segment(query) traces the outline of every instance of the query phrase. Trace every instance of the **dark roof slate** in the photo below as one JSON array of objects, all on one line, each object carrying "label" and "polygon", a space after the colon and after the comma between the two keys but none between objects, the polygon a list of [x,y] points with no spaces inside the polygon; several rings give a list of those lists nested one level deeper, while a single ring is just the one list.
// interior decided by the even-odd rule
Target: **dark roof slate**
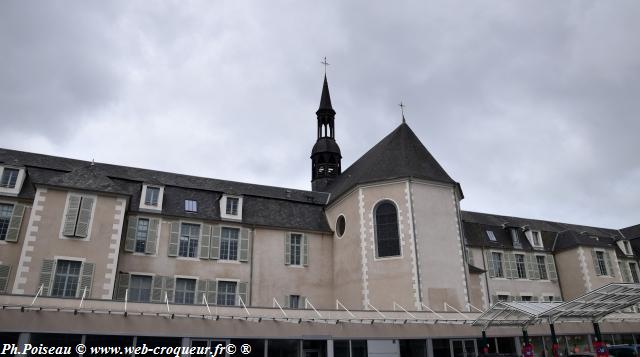
[{"label": "dark roof slate", "polygon": [[112,180],[96,165],[88,165],[84,166],[81,166],[70,172],[58,175],[48,180],[47,184],[53,186],[85,190],[121,194],[128,194],[127,190],[117,184]]},{"label": "dark roof slate", "polygon": [[330,202],[335,200],[355,186],[359,184],[409,177],[451,184],[459,186],[445,171],[420,141],[416,135],[406,123],[402,124],[384,138],[357,160],[330,184],[328,190],[331,194]]},{"label": "dark roof slate", "polygon": [[624,228],[620,230],[623,235],[626,239],[633,239],[640,238],[640,223],[636,225]]}]

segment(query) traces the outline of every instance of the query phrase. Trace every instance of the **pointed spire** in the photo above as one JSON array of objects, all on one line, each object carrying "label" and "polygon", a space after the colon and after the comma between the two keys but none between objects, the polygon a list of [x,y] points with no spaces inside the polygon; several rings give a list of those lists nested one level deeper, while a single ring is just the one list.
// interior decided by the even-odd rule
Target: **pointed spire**
[{"label": "pointed spire", "polygon": [[323,87],[321,97],[320,105],[318,111],[325,110],[327,110],[334,111],[332,107],[331,101],[326,74],[325,73]]}]

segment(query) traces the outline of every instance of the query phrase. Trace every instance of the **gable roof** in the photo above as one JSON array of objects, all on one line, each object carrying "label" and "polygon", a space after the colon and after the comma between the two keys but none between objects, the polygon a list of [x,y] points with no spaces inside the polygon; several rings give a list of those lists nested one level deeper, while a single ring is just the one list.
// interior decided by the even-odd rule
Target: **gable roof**
[{"label": "gable roof", "polygon": [[628,227],[627,227],[620,230],[624,237],[628,239],[633,239],[640,238],[640,224],[632,226]]},{"label": "gable roof", "polygon": [[459,186],[445,171],[420,141],[416,135],[406,123],[403,123],[379,142],[356,161],[330,184],[327,189],[331,194],[330,202],[336,199],[356,185],[399,178],[416,178]]}]

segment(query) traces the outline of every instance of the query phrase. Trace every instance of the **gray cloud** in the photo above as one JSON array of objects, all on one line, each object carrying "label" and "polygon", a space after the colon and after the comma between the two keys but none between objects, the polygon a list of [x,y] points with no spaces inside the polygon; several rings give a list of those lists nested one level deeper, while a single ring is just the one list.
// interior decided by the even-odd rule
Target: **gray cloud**
[{"label": "gray cloud", "polygon": [[405,101],[408,123],[452,177],[461,183],[466,196],[463,209],[615,227],[639,223],[640,203],[639,115],[640,57],[640,5],[633,1],[606,2],[497,2],[477,4],[466,2],[384,2],[258,3],[165,2],[154,4],[122,2],[46,2],[33,6],[19,0],[0,3],[0,114],[3,147],[236,180],[309,189],[309,153],[315,139],[315,117],[322,81],[321,57],[329,57],[329,81],[337,119],[337,134],[346,167],[400,123],[399,100]]}]

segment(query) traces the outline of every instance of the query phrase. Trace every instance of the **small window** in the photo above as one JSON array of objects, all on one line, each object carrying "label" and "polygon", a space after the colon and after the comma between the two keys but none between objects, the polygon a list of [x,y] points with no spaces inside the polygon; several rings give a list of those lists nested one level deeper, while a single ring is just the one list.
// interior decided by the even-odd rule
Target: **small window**
[{"label": "small window", "polygon": [[375,225],[377,256],[378,258],[387,257],[400,256],[400,243],[398,225],[398,217],[396,208],[394,204],[388,201],[384,201],[377,206],[375,210]]},{"label": "small window", "polygon": [[498,252],[492,252],[491,254],[492,260],[491,265],[493,272],[492,276],[501,278],[504,277],[504,273],[502,265],[502,253]]},{"label": "small window", "polygon": [[217,286],[218,284],[217,299],[217,305],[222,305],[231,306],[235,305],[236,299],[236,289],[237,283],[229,281],[218,281]]},{"label": "small window", "polygon": [[540,279],[544,280],[547,280],[548,278],[546,267],[546,260],[545,256],[536,256],[537,267],[539,272],[540,278]]},{"label": "small window", "polygon": [[148,186],[146,187],[145,204],[145,205],[152,206],[158,206],[159,195],[160,193],[160,187]]},{"label": "small window", "polygon": [[488,237],[490,241],[495,241],[493,242],[497,241],[497,240],[493,231],[489,230],[486,231]]},{"label": "small window", "polygon": [[524,256],[523,254],[515,254],[518,278],[522,279],[526,279],[527,278],[526,273],[526,268]]},{"label": "small window", "polygon": [[239,228],[233,228],[223,227],[221,232],[220,253],[220,259],[225,260],[238,260],[238,250],[239,232]]},{"label": "small window", "polygon": [[596,259],[597,265],[596,269],[598,269],[600,273],[599,275],[608,275],[606,263],[604,255],[605,253],[602,251],[596,251]]},{"label": "small window", "polygon": [[185,200],[185,211],[188,212],[197,212],[197,201],[193,200]]},{"label": "small window", "polygon": [[552,295],[544,295],[546,296],[542,296],[544,297],[542,298],[544,302],[550,302],[554,301],[554,296]]},{"label": "small window", "polygon": [[62,227],[62,235],[66,237],[83,238],[88,238],[90,230],[91,221],[95,204],[95,197],[76,195],[78,194],[70,194],[68,197],[66,211]]},{"label": "small window", "polygon": [[200,225],[196,224],[181,223],[181,231],[179,245],[179,256],[184,257],[196,257],[197,255],[199,238],[200,234]]},{"label": "small window", "polygon": [[11,219],[14,207],[13,205],[9,204],[0,204],[0,240],[5,240],[7,235],[8,229]]},{"label": "small window", "polygon": [[289,298],[289,308],[296,308],[294,309],[300,308],[300,295],[290,295]]},{"label": "small window", "polygon": [[337,220],[336,223],[336,232],[338,237],[342,237],[344,233],[346,228],[346,224],[345,217],[342,215],[340,215]]},{"label": "small window", "polygon": [[639,279],[637,264],[634,262],[629,262],[629,266],[633,282],[636,283],[640,283],[640,277]]},{"label": "small window", "polygon": [[625,240],[624,242],[623,240],[623,244],[625,248],[625,253],[628,255],[633,255],[633,252],[631,247],[630,242]]},{"label": "small window", "polygon": [[532,231],[532,236],[533,246],[536,247],[542,247],[543,245],[541,237],[541,232],[539,231]]},{"label": "small window", "polygon": [[18,169],[8,168],[4,168],[2,175],[0,179],[0,187],[9,188],[15,188],[19,172],[19,170]]},{"label": "small window", "polygon": [[499,302],[508,302],[510,300],[510,296],[509,295],[499,294],[497,297]]},{"label": "small window", "polygon": [[135,302],[149,302],[150,300],[152,281],[152,276],[136,275],[131,275],[129,288],[128,295],[128,301]]},{"label": "small window", "polygon": [[531,302],[532,300],[532,296],[528,295],[525,295],[521,296],[521,301],[526,302]]},{"label": "small window", "polygon": [[239,199],[235,197],[227,197],[226,202],[226,214],[229,215],[237,216],[238,214]]},{"label": "small window", "polygon": [[53,285],[51,292],[51,296],[62,297],[75,297],[78,286],[81,267],[82,263],[78,261],[58,260],[56,267]]},{"label": "small window", "polygon": [[193,304],[195,299],[196,281],[195,279],[176,278],[174,303],[179,304]]},{"label": "small window", "polygon": [[137,227],[135,239],[135,252],[140,253],[145,253],[145,249],[148,236],[149,224],[149,220],[144,218],[139,218],[137,223]]},{"label": "small window", "polygon": [[514,248],[522,248],[521,242],[518,233],[518,229],[516,228],[512,228],[510,229],[510,233],[512,240],[512,244]]}]

